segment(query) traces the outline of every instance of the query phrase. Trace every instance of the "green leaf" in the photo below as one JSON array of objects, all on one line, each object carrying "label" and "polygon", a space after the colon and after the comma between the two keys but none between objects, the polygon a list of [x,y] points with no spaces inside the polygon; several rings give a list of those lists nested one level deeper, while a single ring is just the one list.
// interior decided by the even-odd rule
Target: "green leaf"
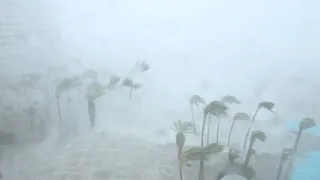
[{"label": "green leaf", "polygon": [[[202,151],[202,148],[200,147],[193,147],[187,150],[182,153],[181,159],[186,165],[188,162],[189,161],[196,161],[200,160],[201,155]],[[223,151],[224,148],[225,147],[219,144],[213,143],[214,144],[209,144],[209,145],[203,148],[204,153],[205,157],[205,160],[208,160],[209,156],[215,154],[217,154]]]},{"label": "green leaf", "polygon": [[252,132],[252,137],[261,141],[264,142],[267,138],[264,132],[257,130]]},{"label": "green leaf", "polygon": [[209,113],[214,115],[217,116],[226,116],[227,114],[228,107],[222,102],[220,101],[214,101],[210,103],[205,107],[204,112],[205,115],[209,114]]},{"label": "green leaf", "polygon": [[116,76],[111,76],[110,79],[109,83],[110,85],[114,85],[118,83],[120,81],[120,77]]},{"label": "green leaf", "polygon": [[234,120],[250,120],[250,116],[248,114],[240,112],[236,113],[234,116]]},{"label": "green leaf", "polygon": [[242,102],[238,100],[235,96],[227,95],[223,97],[221,101],[225,103],[233,104],[236,103],[234,104],[239,104]]},{"label": "green leaf", "polygon": [[58,82],[58,84],[56,88],[56,96],[59,96],[63,93],[73,88],[74,88],[78,87],[82,85],[82,82],[80,78],[78,77],[73,77],[71,78],[66,78]]},{"label": "green leaf", "polygon": [[198,95],[193,95],[190,99],[190,103],[194,105],[199,106],[201,104],[205,105],[203,104],[205,104],[204,98],[203,98]]},{"label": "green leaf", "polygon": [[179,120],[174,122],[174,126],[170,129],[172,129],[178,133],[193,133],[194,131],[195,125],[190,121],[183,121]]},{"label": "green leaf", "polygon": [[264,102],[260,102],[258,105],[258,108],[264,108],[272,112],[273,112],[272,108],[273,109],[275,105],[273,102],[262,101]]},{"label": "green leaf", "polygon": [[131,87],[133,85],[133,81],[129,78],[125,78],[122,83],[123,86]]},{"label": "green leaf", "polygon": [[92,82],[87,88],[87,97],[89,100],[93,100],[98,98],[105,94],[105,87],[101,85],[101,84],[96,81],[94,82]]},{"label": "green leaf", "polygon": [[303,118],[300,122],[299,126],[301,130],[303,130],[311,128],[316,126],[316,123],[314,119],[309,117],[304,117],[306,118]]},{"label": "green leaf", "polygon": [[148,62],[144,61],[141,61],[143,62],[138,61],[135,66],[134,68],[139,70],[140,72],[144,72],[150,69],[150,65],[146,63]]},{"label": "green leaf", "polygon": [[139,89],[143,86],[140,84],[133,84],[132,88],[135,89]]}]

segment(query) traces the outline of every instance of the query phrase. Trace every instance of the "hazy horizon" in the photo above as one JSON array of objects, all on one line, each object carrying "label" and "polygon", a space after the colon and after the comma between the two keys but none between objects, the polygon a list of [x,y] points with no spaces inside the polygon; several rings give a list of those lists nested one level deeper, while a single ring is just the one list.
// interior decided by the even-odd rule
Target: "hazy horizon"
[{"label": "hazy horizon", "polygon": [[[135,128],[139,131],[155,131],[168,128],[176,120],[191,120],[189,98],[195,94],[202,96],[208,102],[221,99],[225,95],[234,95],[243,103],[230,106],[230,118],[237,112],[245,112],[251,115],[260,101],[270,101],[275,103],[275,113],[261,112],[257,119],[257,127],[274,135],[270,141],[277,141],[277,133],[281,134],[286,121],[299,120],[304,117],[313,117],[319,123],[320,78],[319,78],[320,54],[317,49],[320,45],[320,14],[317,9],[320,3],[314,0],[305,1],[299,0],[263,0],[259,1],[247,0],[238,1],[234,0],[200,0],[196,1],[188,0],[122,0],[71,0],[67,1],[59,0],[1,0],[0,5],[0,78],[10,82],[16,83],[22,74],[33,72],[46,74],[48,67],[66,66],[65,74],[58,74],[62,77],[69,77],[80,74],[87,69],[95,69],[99,74],[99,82],[109,81],[107,75],[113,74],[122,78],[130,76],[129,71],[137,61],[146,61],[152,67],[147,72],[137,75],[134,79],[143,86],[140,90],[133,92],[133,98],[129,101],[129,89],[122,87],[116,89],[106,96],[97,101],[97,119],[98,129],[129,131]],[[86,103],[83,95],[78,96],[73,94],[74,101],[71,110],[67,109],[67,105],[62,103],[62,112],[64,119],[71,123],[70,127],[81,126],[80,131],[89,127]],[[48,100],[52,121],[58,122],[57,110],[54,97]],[[21,97],[26,102],[42,99],[43,94],[31,91],[28,96]],[[197,122],[200,126],[202,114],[196,109]],[[230,121],[225,120],[222,131],[227,131]],[[248,125],[243,123],[236,133],[241,133]],[[81,61],[81,66],[76,66],[75,60]],[[5,99],[11,99],[3,93]],[[275,122],[278,117],[280,124]]]}]

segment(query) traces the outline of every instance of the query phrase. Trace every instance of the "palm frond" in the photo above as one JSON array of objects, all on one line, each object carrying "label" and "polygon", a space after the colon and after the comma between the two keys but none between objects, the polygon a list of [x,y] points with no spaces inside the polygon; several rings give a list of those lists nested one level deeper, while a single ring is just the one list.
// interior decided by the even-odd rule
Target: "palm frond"
[{"label": "palm frond", "polygon": [[110,85],[115,85],[116,84],[120,81],[120,77],[116,76],[111,76],[109,82]]},{"label": "palm frond", "polygon": [[239,104],[242,102],[238,100],[235,96],[227,95],[225,96],[220,100],[225,103],[233,104],[236,103],[234,104]]},{"label": "palm frond", "polygon": [[248,114],[240,112],[236,113],[234,116],[234,120],[249,120],[250,118],[250,116]]},{"label": "palm frond", "polygon": [[309,117],[307,117],[303,118],[300,122],[299,127],[302,131],[303,130],[317,126],[316,125],[316,123],[314,119]]},{"label": "palm frond", "polygon": [[263,101],[264,102],[260,102],[258,105],[258,108],[264,108],[272,112],[273,112],[272,108],[273,109],[275,105],[273,102]]},{"label": "palm frond", "polygon": [[252,132],[252,137],[261,141],[264,142],[267,138],[264,132],[262,131],[257,130]]},{"label": "palm frond", "polygon": [[206,115],[210,113],[216,116],[222,116],[220,115],[226,116],[227,114],[228,107],[222,102],[220,101],[214,101],[210,103],[205,107],[204,111],[205,115]]},{"label": "palm frond", "polygon": [[125,78],[122,83],[123,86],[131,87],[133,85],[133,81],[129,78]]},{"label": "palm frond", "polygon": [[172,129],[178,133],[193,133],[194,131],[195,125],[190,121],[183,121],[179,120],[174,122],[174,126],[170,128]]},{"label": "palm frond", "polygon": [[144,61],[140,61],[142,62],[138,61],[137,62],[134,68],[135,69],[139,70],[140,72],[144,72],[150,69],[150,65],[146,63],[148,62]]},{"label": "palm frond", "polygon": [[143,86],[140,84],[133,84],[132,88],[135,89],[139,89]]},{"label": "palm frond", "polygon": [[198,95],[194,95],[189,99],[191,100],[189,100],[191,104],[198,106],[201,104],[203,104],[204,106],[205,102],[204,98],[203,98]]},{"label": "palm frond", "polygon": [[105,87],[96,81],[94,82],[92,82],[87,88],[87,97],[89,100],[93,100],[98,98],[105,94]]},{"label": "palm frond", "polygon": [[73,77],[71,78],[66,78],[62,80],[59,82],[58,83],[56,89],[56,96],[60,96],[63,93],[73,88],[74,88],[78,87],[82,85],[82,81],[77,77]]},{"label": "palm frond", "polygon": [[[189,161],[196,161],[200,160],[202,152],[202,148],[200,147],[193,147],[187,150],[182,153],[181,159],[184,163],[185,164]],[[221,145],[216,143],[212,143],[203,148],[205,159],[206,160],[208,160],[209,156],[215,154],[217,154],[223,151],[224,147],[224,146]]]}]

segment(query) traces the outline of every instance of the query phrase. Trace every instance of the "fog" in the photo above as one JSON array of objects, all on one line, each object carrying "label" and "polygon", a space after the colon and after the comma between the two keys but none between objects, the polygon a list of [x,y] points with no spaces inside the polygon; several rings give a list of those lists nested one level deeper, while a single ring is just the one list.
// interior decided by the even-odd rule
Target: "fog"
[{"label": "fog", "polygon": [[[134,74],[135,81],[143,86],[133,92],[131,101],[129,97],[129,88],[119,86],[96,101],[96,127],[91,129],[84,92],[72,94],[71,110],[66,104],[65,98],[61,100],[61,110],[64,128],[58,130],[58,114],[54,94],[44,100],[45,92],[32,91],[21,96],[21,107],[27,107],[32,101],[39,101],[41,112],[49,125],[41,132],[29,132],[27,121],[19,121],[19,125],[2,126],[2,130],[14,132],[20,141],[16,146],[3,146],[1,169],[4,178],[15,180],[27,176],[31,179],[39,178],[42,171],[33,169],[27,174],[22,169],[32,160],[23,156],[38,158],[39,153],[51,161],[61,154],[64,146],[82,146],[78,139],[85,147],[89,141],[95,147],[102,143],[111,143],[111,137],[134,137],[158,144],[175,143],[175,132],[169,129],[176,120],[192,121],[189,99],[194,94],[200,95],[208,103],[228,95],[236,96],[242,103],[229,105],[229,120],[237,112],[244,112],[253,115],[258,103],[262,101],[269,101],[275,104],[274,113],[265,110],[258,114],[254,128],[265,132],[269,138],[266,142],[257,144],[257,152],[280,153],[281,148],[293,145],[293,138],[285,142],[286,125],[287,121],[298,121],[305,117],[312,117],[319,123],[320,80],[318,71],[320,55],[318,49],[320,45],[320,14],[318,10],[320,3],[314,0],[305,1],[299,0],[241,0],[210,0],[177,0],[173,1],[165,0],[67,0],[1,0],[0,5],[0,71],[1,81],[16,83],[25,73],[42,73],[43,78],[37,87],[44,88],[56,79],[81,75],[86,69],[94,69],[98,74],[98,82],[107,83],[111,74],[122,78],[133,77],[132,69],[137,61],[146,61],[150,66],[150,70],[142,73]],[[242,144],[249,123],[241,122],[235,130],[235,140]],[[2,91],[1,95],[3,103],[0,107],[15,106],[15,95]],[[221,121],[221,139],[226,142],[231,122],[226,118]],[[63,72],[47,79],[48,67],[64,67]],[[196,126],[200,130],[202,119],[202,111],[195,108]],[[187,136],[187,145],[200,145],[200,137]],[[106,133],[107,140],[100,141],[98,133]],[[212,124],[212,142],[215,138],[215,120]],[[52,176],[47,171],[46,178],[60,180]],[[54,164],[63,170],[56,170],[55,173],[64,171],[62,166]],[[91,81],[85,80],[86,86]],[[153,174],[156,179],[162,179]],[[57,152],[52,153],[53,147]]]}]

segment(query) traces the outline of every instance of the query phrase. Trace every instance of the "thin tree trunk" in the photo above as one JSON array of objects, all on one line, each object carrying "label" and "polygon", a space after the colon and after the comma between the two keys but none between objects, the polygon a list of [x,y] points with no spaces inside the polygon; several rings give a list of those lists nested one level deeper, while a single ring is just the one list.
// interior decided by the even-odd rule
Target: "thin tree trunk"
[{"label": "thin tree trunk", "polygon": [[277,172],[276,180],[280,180],[283,168],[284,158],[285,155],[283,151],[281,158],[279,166]]},{"label": "thin tree trunk", "polygon": [[218,144],[219,143],[219,139],[220,125],[220,116],[218,116],[218,122],[216,136],[216,143]]},{"label": "thin tree trunk", "polygon": [[196,131],[195,117],[194,119],[194,117],[193,104],[191,103],[190,102],[190,106],[192,117],[194,128],[194,134],[198,133]]},{"label": "thin tree trunk", "polygon": [[179,159],[180,164],[179,162],[179,168],[180,180],[183,180],[182,165],[182,161],[180,160]]},{"label": "thin tree trunk", "polygon": [[59,125],[61,125],[62,121],[62,117],[61,113],[60,104],[59,97],[56,97],[57,104],[58,110],[59,121]]},{"label": "thin tree trunk", "polygon": [[231,136],[234,126],[236,120],[234,119],[231,126],[229,133],[228,140],[228,148],[230,145]]},{"label": "thin tree trunk", "polygon": [[293,163],[295,159],[295,157],[297,150],[298,145],[302,134],[302,130],[300,129],[295,142],[294,145],[292,157],[290,159],[288,164],[287,169],[284,180],[288,180],[291,175],[291,174]]},{"label": "thin tree trunk", "polygon": [[251,130],[251,128],[255,119],[257,114],[259,110],[259,108],[258,106],[253,117],[251,121],[251,123],[246,134],[245,140],[243,145],[243,149],[245,149],[249,135],[249,134]]},{"label": "thin tree trunk", "polygon": [[199,176],[199,180],[203,180],[204,179],[203,175],[204,177],[204,170],[203,172],[204,166],[204,148],[203,150],[204,146],[204,134],[205,128],[206,116],[208,115],[204,115],[203,120],[202,126],[201,137],[201,150],[200,163]]},{"label": "thin tree trunk", "polygon": [[133,88],[133,84],[131,84],[130,89],[130,97],[129,95],[131,101],[132,98],[132,94]]},{"label": "thin tree trunk", "polygon": [[88,111],[90,118],[91,127],[94,128],[95,124],[95,102],[92,100],[88,100]]},{"label": "thin tree trunk", "polygon": [[211,114],[209,114],[208,124],[207,131],[207,145],[209,145],[210,134],[210,130],[211,118]]},{"label": "thin tree trunk", "polygon": [[255,140],[253,139],[254,140],[250,141],[250,143],[248,151],[246,156],[245,161],[243,165],[243,167],[244,169],[248,168],[249,163],[252,153],[251,155],[252,148],[254,144]]}]

